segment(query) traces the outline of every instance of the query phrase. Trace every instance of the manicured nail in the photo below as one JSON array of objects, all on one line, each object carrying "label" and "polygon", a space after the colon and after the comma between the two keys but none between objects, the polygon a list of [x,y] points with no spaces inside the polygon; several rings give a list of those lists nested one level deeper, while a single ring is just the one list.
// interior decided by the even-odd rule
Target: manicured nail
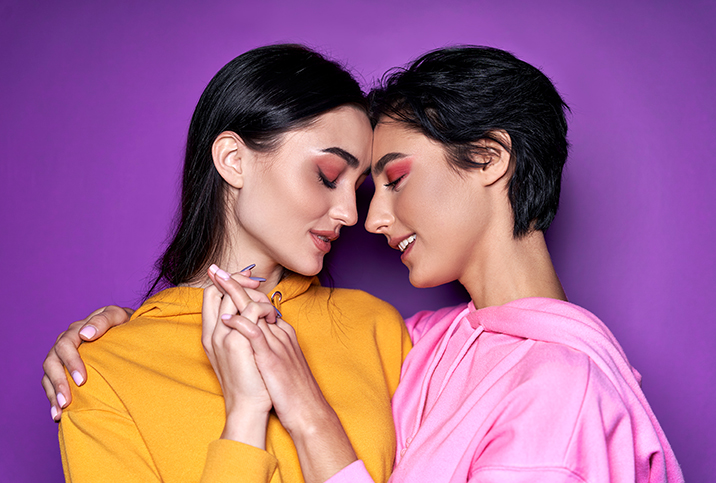
[{"label": "manicured nail", "polygon": [[226,281],[228,281],[230,278],[230,274],[219,268],[218,267],[215,273],[216,275]]},{"label": "manicured nail", "polygon": [[256,267],[256,264],[251,264],[240,271],[240,272],[244,272],[252,269]]},{"label": "manicured nail", "polygon": [[228,314],[223,314],[221,317],[222,320],[227,320],[231,319],[232,315]]},{"label": "manicured nail", "polygon": [[266,280],[265,278],[259,277],[248,277],[252,280],[261,282],[265,282]]},{"label": "manicured nail", "polygon": [[278,316],[278,317],[282,317],[282,315],[278,308],[275,308],[276,312]]},{"label": "manicured nail", "polygon": [[84,382],[84,380],[81,374],[77,371],[73,371],[71,374],[72,377],[76,385],[79,386]]},{"label": "manicured nail", "polygon": [[63,394],[62,393],[58,393],[57,396],[57,401],[61,408],[63,408],[66,406],[67,402]]},{"label": "manicured nail", "polygon": [[210,264],[209,271],[213,274],[215,274],[220,270],[218,266],[214,264],[212,264],[211,266]]},{"label": "manicured nail", "polygon": [[96,335],[97,331],[95,327],[91,326],[85,326],[79,333],[82,337],[86,339],[90,339]]},{"label": "manicured nail", "polygon": [[58,411],[56,407],[54,406],[52,406],[51,409],[51,416],[53,420],[56,420],[58,415]]}]

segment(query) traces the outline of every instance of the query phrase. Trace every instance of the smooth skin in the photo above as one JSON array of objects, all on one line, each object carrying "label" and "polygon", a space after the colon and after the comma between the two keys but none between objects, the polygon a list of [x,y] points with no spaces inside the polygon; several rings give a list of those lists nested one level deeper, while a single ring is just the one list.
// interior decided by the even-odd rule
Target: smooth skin
[{"label": "smooth skin", "polygon": [[[500,305],[525,297],[543,297],[567,300],[553,266],[542,232],[533,230],[522,238],[514,238],[512,209],[508,197],[508,185],[512,172],[510,154],[503,145],[488,139],[477,143],[487,148],[481,159],[473,160],[487,166],[467,171],[454,169],[447,162],[445,148],[427,137],[396,122],[383,120],[375,127],[374,136],[372,174],[376,188],[365,225],[368,231],[385,235],[391,247],[396,248],[399,243],[414,234],[416,239],[401,255],[402,262],[410,269],[410,282],[417,287],[431,287],[457,280],[464,286],[477,308]],[[391,164],[399,163],[401,159],[412,159],[410,171],[399,180],[389,178]],[[500,137],[505,146],[511,146],[509,135],[502,131],[493,134]]]},{"label": "smooth skin", "polygon": [[[203,327],[203,343],[221,383],[225,372],[236,372],[237,380],[225,387],[222,383],[227,410],[227,421],[222,438],[232,439],[265,449],[266,425],[269,410],[273,407],[281,423],[294,442],[306,483],[324,481],[357,459],[349,439],[335,412],[325,399],[305,359],[292,326],[276,316],[275,308],[266,302],[258,304],[252,301],[238,281],[220,270],[212,278],[214,285],[205,289],[202,313]],[[242,395],[244,400],[254,398],[255,404],[242,407],[234,403],[234,393],[237,389],[248,392]],[[211,352],[219,344],[230,342],[223,354],[224,359],[215,365]],[[239,377],[249,378],[250,384],[243,383]],[[284,367],[291,367],[291,371],[280,371]],[[243,432],[252,427],[251,434]]]},{"label": "smooth skin", "polygon": [[[252,263],[233,278],[215,264],[209,267],[207,273],[186,285],[204,289],[202,344],[220,383],[225,400],[226,420],[221,437],[265,449],[269,411],[274,408],[282,423],[294,440],[306,483],[323,481],[357,459],[339,419],[323,397],[304,359],[293,331],[287,323],[276,320],[276,311],[266,296],[279,282],[286,270],[310,276],[319,273],[332,241],[338,237],[342,226],[355,224],[357,220],[355,191],[365,178],[370,164],[372,129],[365,112],[353,106],[343,106],[321,115],[307,126],[284,134],[277,149],[269,153],[257,152],[247,147],[236,133],[226,131],[217,137],[212,146],[213,165],[228,186],[226,221],[229,235],[228,248],[217,261],[230,271],[239,272],[239,267]],[[281,402],[286,399],[269,392],[272,387],[285,387],[261,376],[249,339],[258,330],[267,332],[273,351],[298,369],[307,390],[302,393],[301,405],[311,411],[297,411]],[[45,364],[46,374],[43,384],[52,406],[52,417],[57,420],[61,414],[59,408],[69,403],[69,385],[64,375],[58,376],[57,361],[65,363],[72,373],[84,367],[76,354],[64,349],[50,354]],[[113,307],[76,324],[73,329],[61,335],[62,347],[78,346],[81,341],[80,332],[94,331],[94,341],[110,327],[125,321],[129,313]],[[347,448],[328,457],[314,457],[316,447],[328,452],[334,447]],[[260,275],[261,282],[248,278],[253,274]]]},{"label": "smooth skin", "polygon": [[[457,171],[448,165],[444,148],[425,136],[394,122],[382,122],[376,126],[374,138],[372,171],[376,189],[366,221],[368,231],[385,235],[391,247],[396,248],[403,241],[416,237],[400,257],[409,270],[411,283],[419,287],[430,287],[458,279],[466,288],[477,308],[498,305],[526,297],[544,297],[567,300],[554,269],[541,232],[533,231],[523,238],[515,239],[512,234],[513,224],[507,189],[511,171],[510,154],[501,144],[490,140],[480,141],[486,149],[482,161],[486,166],[469,172]],[[284,407],[294,414],[284,417],[288,420],[300,419],[317,420],[313,415],[320,412],[316,397],[303,399],[302,394],[311,392],[311,382],[303,373],[306,369],[292,359],[279,357],[273,347],[274,330],[266,324],[258,324],[242,332],[251,344],[257,365],[276,407]],[[349,440],[334,438],[328,452],[322,447],[307,447],[307,454],[299,454],[302,467],[322,458],[335,458],[352,450]],[[328,421],[314,430],[320,432],[336,432]],[[505,145],[510,146],[509,135],[498,133]],[[399,169],[391,169],[391,163],[406,163],[410,166],[399,165]]]}]

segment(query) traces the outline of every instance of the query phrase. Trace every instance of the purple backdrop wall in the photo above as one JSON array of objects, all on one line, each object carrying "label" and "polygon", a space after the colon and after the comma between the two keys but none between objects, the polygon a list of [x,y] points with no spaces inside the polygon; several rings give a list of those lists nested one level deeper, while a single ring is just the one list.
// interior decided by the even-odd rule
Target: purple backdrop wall
[{"label": "purple backdrop wall", "polygon": [[[716,289],[714,200],[716,133],[716,7],[714,2],[599,2],[599,6],[576,6],[574,2],[407,1],[388,2],[365,0],[346,5],[331,1],[204,2],[29,2],[2,0],[0,4],[0,171],[2,298],[6,315],[0,349],[5,376],[0,393],[0,480],[17,482],[62,481],[56,430],[39,383],[41,360],[61,329],[105,303],[135,304],[173,213],[183,138],[194,105],[207,81],[227,61],[251,47],[283,41],[305,42],[351,65],[366,84],[390,67],[401,64],[429,49],[455,43],[485,44],[503,48],[540,67],[555,81],[572,108],[570,137],[573,147],[566,173],[561,211],[547,237],[560,275],[571,300],[595,312],[612,328],[644,379],[644,389],[672,443],[688,481],[709,481],[716,475],[716,413],[708,402],[716,400],[716,324],[709,305]],[[337,285],[363,288],[394,303],[404,315],[456,302],[465,295],[456,287],[420,291],[409,286],[405,269],[383,240],[354,227],[329,259]],[[360,191],[363,211],[371,195],[367,186]]]}]

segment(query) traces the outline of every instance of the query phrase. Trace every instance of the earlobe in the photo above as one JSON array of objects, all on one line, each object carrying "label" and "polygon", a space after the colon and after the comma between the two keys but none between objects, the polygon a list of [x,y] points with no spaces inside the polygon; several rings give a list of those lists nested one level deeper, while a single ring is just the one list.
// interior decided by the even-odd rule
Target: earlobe
[{"label": "earlobe", "polygon": [[244,176],[242,163],[246,161],[248,150],[240,136],[231,131],[225,131],[218,135],[212,146],[212,156],[215,167],[222,178],[230,185],[235,188],[239,189],[243,188]]},{"label": "earlobe", "polygon": [[487,138],[480,141],[480,143],[485,150],[484,161],[486,164],[480,171],[481,176],[484,186],[489,186],[496,183],[510,173],[511,161],[511,155],[509,150],[511,146],[511,139],[508,133],[504,131],[495,131],[490,134],[496,139],[491,139]]}]

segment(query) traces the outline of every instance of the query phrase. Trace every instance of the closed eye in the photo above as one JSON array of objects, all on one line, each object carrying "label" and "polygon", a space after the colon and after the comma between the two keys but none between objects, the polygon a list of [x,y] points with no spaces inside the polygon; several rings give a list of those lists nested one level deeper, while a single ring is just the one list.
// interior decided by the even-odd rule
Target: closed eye
[{"label": "closed eye", "polygon": [[336,184],[338,177],[334,180],[329,180],[321,170],[319,168],[319,181],[323,184],[328,188],[331,189],[335,189],[337,185]]},{"label": "closed eye", "polygon": [[406,174],[403,174],[397,178],[393,181],[388,183],[386,183],[383,185],[393,191],[395,191],[400,182],[405,178]]}]

